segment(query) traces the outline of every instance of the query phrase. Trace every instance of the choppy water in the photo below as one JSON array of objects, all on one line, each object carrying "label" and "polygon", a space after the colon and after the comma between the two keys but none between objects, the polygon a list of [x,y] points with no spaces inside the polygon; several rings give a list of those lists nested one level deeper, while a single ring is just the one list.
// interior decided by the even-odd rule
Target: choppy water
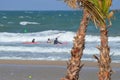
[{"label": "choppy water", "polygon": [[[73,45],[72,40],[73,42],[73,38],[79,26],[80,21],[82,17],[82,12],[76,11],[0,11],[0,59],[22,59],[46,60],[68,60],[70,57],[70,51]],[[116,15],[115,16],[113,20],[112,19],[113,25],[109,30],[109,44],[111,48],[111,53],[113,61],[119,62],[120,60],[120,26],[119,28],[120,22],[120,18],[119,16],[120,12],[118,12],[114,14]],[[94,25],[90,23],[90,24],[88,27],[86,39],[86,48],[84,52],[83,60],[94,60],[92,56],[94,54],[99,54],[99,49],[98,51],[95,47],[100,44],[99,33],[99,29],[96,29]],[[51,44],[47,44],[46,42],[48,38],[49,38],[53,40],[57,37],[58,37],[59,41],[63,42],[64,44],[55,45]],[[31,42],[31,41],[34,37],[36,41],[40,43],[37,44],[24,44],[24,42]]]}]

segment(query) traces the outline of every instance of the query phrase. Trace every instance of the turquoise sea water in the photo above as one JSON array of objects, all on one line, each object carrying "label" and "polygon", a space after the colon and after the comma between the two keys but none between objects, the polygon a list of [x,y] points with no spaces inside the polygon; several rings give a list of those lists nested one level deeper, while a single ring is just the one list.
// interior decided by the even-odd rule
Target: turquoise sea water
[{"label": "turquoise sea water", "polygon": [[[73,38],[79,26],[82,16],[82,11],[0,11],[0,59],[26,59],[45,60],[68,60],[70,57],[70,48],[71,50],[73,43],[72,45]],[[117,61],[116,62],[120,61],[120,16],[120,12],[116,12],[112,20],[112,24],[113,24],[111,28],[109,28],[109,44],[111,48],[111,53],[113,61]],[[99,33],[99,28],[97,28],[90,22],[88,26],[87,34],[86,39],[86,48],[84,52],[83,60],[94,60],[92,56],[94,54],[99,54],[99,52],[95,47],[100,44]],[[59,45],[47,44],[46,41],[50,37],[53,41],[55,37],[59,37],[59,41],[63,42],[65,44]],[[38,44],[24,44],[24,42],[31,42],[31,41],[34,37],[36,41],[40,43]]]}]

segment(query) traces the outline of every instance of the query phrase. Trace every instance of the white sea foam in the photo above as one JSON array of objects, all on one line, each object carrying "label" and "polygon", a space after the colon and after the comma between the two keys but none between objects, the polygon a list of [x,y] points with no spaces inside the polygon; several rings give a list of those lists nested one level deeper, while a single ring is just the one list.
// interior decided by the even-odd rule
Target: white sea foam
[{"label": "white sea foam", "polygon": [[[47,30],[49,31],[44,31],[32,33],[12,33],[4,32],[0,33],[1,38],[0,36],[0,42],[20,42],[31,41],[34,37],[36,40],[37,41],[46,41],[49,37],[51,39],[55,39],[57,36],[59,40],[64,42],[68,41],[66,42],[72,42],[73,40],[74,35],[75,37],[75,33],[70,31],[63,31],[51,30]],[[99,36],[87,35],[86,37],[86,41],[89,42],[100,42],[100,37]],[[120,36],[115,36],[117,37],[109,37],[109,41],[114,42],[119,42],[120,40]]]},{"label": "white sea foam", "polygon": [[[6,52],[24,52],[39,53],[70,53],[71,47],[73,46],[69,47],[63,47],[66,45],[60,45],[62,46],[58,45],[52,45],[54,46],[47,45],[44,47],[37,45],[33,47],[31,47],[30,43],[29,46],[25,46],[25,44],[21,45],[23,46],[0,46],[0,53],[1,51]],[[90,55],[99,54],[99,50],[97,49],[93,46],[94,47],[89,48],[91,47],[88,48],[87,46],[86,49],[84,50],[84,54]],[[120,57],[120,53],[119,49],[111,49],[111,51],[110,55],[114,55],[115,56],[119,55]],[[44,44],[39,44],[42,45]]]},{"label": "white sea foam", "polygon": [[24,16],[20,16],[17,18],[24,18]]},{"label": "white sea foam", "polygon": [[8,19],[6,18],[8,17],[4,16],[1,18]]},{"label": "white sea foam", "polygon": [[0,57],[0,59],[11,60],[51,60],[52,61],[59,60],[64,61],[69,59],[65,59],[67,58],[62,59],[59,57],[51,57],[45,58],[47,57],[41,58],[33,58],[29,57],[25,58],[21,57],[12,57],[14,56],[10,57],[6,56],[8,57]]},{"label": "white sea foam", "polygon": [[41,24],[37,22],[32,22],[26,21],[22,21],[18,24],[23,25],[34,24]]},{"label": "white sea foam", "polygon": [[21,16],[17,17],[22,19],[25,18],[29,18],[30,19],[32,17],[28,16]]},{"label": "white sea foam", "polygon": [[[43,60],[41,59],[46,60],[44,59],[53,60],[66,60],[67,58],[61,55],[65,54],[63,53],[68,53],[67,56],[71,55],[70,54],[70,51],[72,47],[72,44],[73,38],[75,35],[75,33],[70,31],[65,31],[51,30],[47,30],[49,31],[44,31],[32,33],[15,33],[1,32],[0,35],[0,44],[3,44],[1,45],[0,46],[0,52],[4,53],[4,54],[9,52],[10,54],[14,53],[27,53],[31,55],[34,55],[31,53],[37,54],[39,56],[39,53],[48,53],[47,56],[44,54],[41,55],[45,55],[45,57],[30,57],[29,55],[24,57],[18,55],[18,58],[13,54],[12,57],[14,59],[28,59]],[[100,40],[99,36],[87,35],[86,38],[86,42],[87,42],[85,46],[86,46],[84,52],[85,55],[89,55],[86,57],[82,59],[84,60],[88,60],[88,58],[93,60],[92,57],[93,54],[97,54],[97,55],[99,54],[99,50],[95,48],[100,42]],[[114,52],[114,56],[120,56],[120,52],[119,48],[120,44],[120,37],[118,36],[114,37],[109,37],[109,38],[110,44],[109,42],[111,49],[110,54],[111,56]],[[46,44],[44,43],[48,38],[53,39],[55,39],[57,36],[59,40],[63,42],[67,42],[70,44],[66,45],[63,45],[59,46]],[[28,41],[26,42],[31,42],[31,41],[34,37],[36,40],[37,41],[42,43],[35,45],[29,45],[23,44],[21,43]],[[59,56],[55,56],[51,53],[57,54],[55,53],[59,53]],[[1,56],[0,59],[3,58],[5,58],[5,56]],[[9,54],[7,55],[8,57],[9,55]],[[10,59],[11,59],[11,58],[7,57]],[[115,60],[117,61],[116,58]]]},{"label": "white sea foam", "polygon": [[17,46],[0,46],[0,51],[9,52],[25,52],[38,53],[58,53],[62,52],[65,53],[69,53],[70,51],[70,49],[66,48],[61,48],[57,47],[59,48],[55,47],[57,48],[53,47],[31,47]]},{"label": "white sea foam", "polygon": [[51,30],[49,31],[45,31],[33,33],[8,33],[6,32],[0,33],[1,38],[0,36],[0,42],[20,42],[31,41],[34,37],[36,40],[37,41],[45,41],[49,38],[54,39],[57,37],[59,37],[59,40],[62,41],[72,41],[73,39],[74,33],[72,32],[59,31],[55,31]]},{"label": "white sea foam", "polygon": [[[57,61],[55,60],[66,61],[67,60],[68,62],[69,58],[65,58],[57,57],[46,57],[48,58],[44,57],[38,58],[26,57],[28,58],[24,57],[26,58],[20,57],[19,57],[11,56],[13,57],[9,56],[11,57],[5,56],[7,57],[0,57],[0,59],[11,60],[46,60]],[[82,60],[87,61],[94,61],[95,63],[96,59],[92,58],[82,58]],[[120,60],[112,60],[112,62],[116,63],[120,63]]]}]

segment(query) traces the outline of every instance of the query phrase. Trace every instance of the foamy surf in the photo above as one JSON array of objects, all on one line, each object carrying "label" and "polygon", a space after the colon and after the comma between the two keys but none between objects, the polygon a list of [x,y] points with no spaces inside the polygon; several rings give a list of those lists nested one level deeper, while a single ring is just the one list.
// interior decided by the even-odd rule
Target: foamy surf
[{"label": "foamy surf", "polygon": [[[30,33],[10,33],[6,32],[0,33],[1,38],[0,36],[0,42],[18,42],[31,41],[34,37],[36,40],[37,41],[45,41],[49,38],[54,40],[55,38],[59,38],[60,41],[67,42],[65,41],[70,42],[72,42],[75,35],[75,32],[67,31],[52,30],[47,30],[49,31],[45,31]],[[86,35],[85,39],[86,39],[87,42],[100,42],[100,36]],[[120,36],[115,36],[113,37],[112,35],[110,38],[109,36],[109,41],[116,42],[120,42]]]}]

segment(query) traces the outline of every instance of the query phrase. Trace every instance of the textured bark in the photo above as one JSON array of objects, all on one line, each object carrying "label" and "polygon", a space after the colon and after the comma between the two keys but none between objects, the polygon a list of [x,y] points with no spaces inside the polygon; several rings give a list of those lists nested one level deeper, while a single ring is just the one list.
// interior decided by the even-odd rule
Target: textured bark
[{"label": "textured bark", "polygon": [[86,30],[89,19],[88,20],[89,13],[88,15],[87,11],[84,10],[84,14],[79,28],[77,32],[75,37],[74,38],[73,47],[71,51],[71,58],[67,64],[67,73],[64,79],[63,77],[61,80],[78,80],[79,78],[79,73],[81,69],[83,66],[83,64],[81,62],[81,58],[83,54],[84,47],[85,41]]},{"label": "textured bark", "polygon": [[98,73],[99,80],[111,80],[111,76],[112,72],[111,65],[110,67],[111,59],[109,53],[110,53],[110,49],[108,45],[108,32],[106,26],[105,26],[101,28],[100,31],[101,45],[100,47],[96,47],[100,50],[100,58],[99,58],[95,56],[95,57],[98,61],[99,65],[99,75]]}]

